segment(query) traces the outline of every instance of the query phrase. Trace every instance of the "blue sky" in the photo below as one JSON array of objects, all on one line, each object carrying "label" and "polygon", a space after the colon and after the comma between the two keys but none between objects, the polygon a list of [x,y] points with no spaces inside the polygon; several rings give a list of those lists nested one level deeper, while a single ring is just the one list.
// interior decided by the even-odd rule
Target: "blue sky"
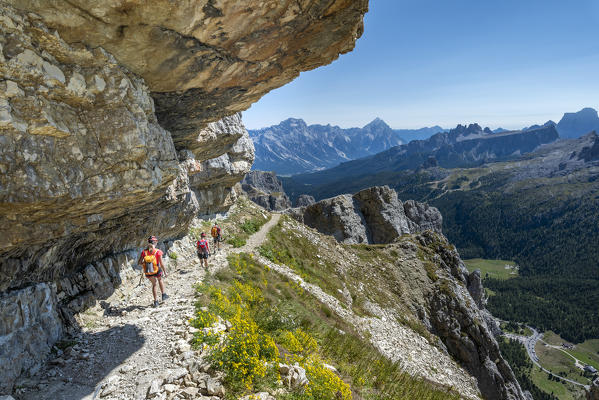
[{"label": "blue sky", "polygon": [[433,0],[370,0],[369,11],[365,18],[365,32],[357,42],[354,51],[342,56],[332,64],[302,74],[294,81],[269,93],[243,113],[243,119],[249,130],[273,125],[288,117],[303,118],[307,123],[332,124],[344,127],[362,126],[378,116],[394,128],[415,128],[434,125],[452,127],[460,123],[476,122],[491,127],[517,128],[553,119],[557,122],[564,112],[577,111],[585,106],[599,108],[599,0],[558,1],[554,0]]}]

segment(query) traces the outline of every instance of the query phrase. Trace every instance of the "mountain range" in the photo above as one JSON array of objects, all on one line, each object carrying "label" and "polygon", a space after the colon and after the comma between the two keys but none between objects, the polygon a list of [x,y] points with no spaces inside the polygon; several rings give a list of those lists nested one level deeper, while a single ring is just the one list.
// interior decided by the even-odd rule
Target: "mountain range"
[{"label": "mountain range", "polygon": [[436,126],[412,130],[407,129],[393,130],[382,120],[378,118],[361,128],[352,128],[346,129],[330,125],[308,125],[301,119],[290,118],[277,125],[257,130],[249,130],[250,136],[254,142],[256,157],[253,169],[258,170],[270,170],[275,171],[280,175],[289,175],[320,170],[333,167],[343,162],[375,154],[414,139],[426,138],[438,132],[444,131],[442,127]]},{"label": "mountain range", "polygon": [[[375,155],[343,163],[333,168],[308,174],[300,174],[284,179],[285,187],[292,198],[303,193],[310,193],[322,188],[325,192],[335,189],[326,187],[332,184],[343,185],[360,177],[390,171],[413,170],[438,166],[450,168],[480,165],[486,162],[510,159],[532,151],[541,145],[555,141],[560,137],[553,125],[524,131],[513,131],[494,133],[488,128],[482,128],[476,123],[468,126],[460,125],[448,132],[437,133],[426,140],[418,140],[391,148]],[[304,186],[311,186],[309,190]]]},{"label": "mountain range", "polygon": [[[438,125],[417,129],[393,129],[382,120],[378,118],[361,128],[344,129],[334,125],[308,125],[301,119],[290,118],[277,125],[256,130],[249,130],[256,152],[256,158],[252,169],[274,171],[280,176],[285,176],[318,171],[336,166],[341,163],[369,156],[415,140],[426,140],[438,133],[447,131]],[[566,113],[558,123],[549,120],[544,124],[527,127],[521,130],[533,130],[554,125],[561,138],[576,138],[594,130],[599,131],[599,117],[593,108],[585,108],[575,113]],[[502,128],[491,130],[487,128],[483,130],[485,134],[512,132]]]}]

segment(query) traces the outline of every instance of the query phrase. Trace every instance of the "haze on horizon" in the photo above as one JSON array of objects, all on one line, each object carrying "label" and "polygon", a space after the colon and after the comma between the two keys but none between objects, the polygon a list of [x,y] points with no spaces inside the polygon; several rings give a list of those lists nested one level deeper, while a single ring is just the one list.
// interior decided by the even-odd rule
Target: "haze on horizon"
[{"label": "haze on horizon", "polygon": [[363,126],[378,116],[394,128],[416,128],[437,125],[450,129],[459,123],[478,123],[485,126],[515,129],[552,120],[558,122],[564,112],[574,112],[586,107],[599,108],[599,45],[596,28],[599,24],[599,2],[592,0],[569,2],[546,0],[487,2],[464,0],[449,2],[438,0],[370,0],[370,9],[365,18],[365,32],[357,42],[354,50],[327,66],[303,73],[296,80],[268,94],[243,113],[243,120],[249,130],[277,124],[288,117],[302,118],[309,124],[333,124],[345,128]]}]

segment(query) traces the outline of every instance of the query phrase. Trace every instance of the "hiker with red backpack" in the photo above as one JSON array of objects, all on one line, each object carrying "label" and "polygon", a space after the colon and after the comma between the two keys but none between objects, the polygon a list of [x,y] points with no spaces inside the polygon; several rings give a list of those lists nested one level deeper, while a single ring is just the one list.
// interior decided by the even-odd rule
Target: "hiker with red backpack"
[{"label": "hiker with red backpack", "polygon": [[200,260],[200,266],[204,265],[207,271],[208,267],[208,258],[210,254],[209,244],[207,239],[206,238],[206,233],[202,231],[201,235],[200,240],[198,240],[196,244],[197,248],[197,253]]},{"label": "hiker with red backpack", "polygon": [[142,267],[142,275],[140,279],[140,283],[144,276],[150,280],[152,284],[152,291],[154,300],[153,307],[158,307],[159,303],[157,299],[157,292],[156,283],[160,286],[162,297],[162,301],[164,301],[170,297],[166,294],[162,278],[167,276],[166,270],[162,261],[163,252],[156,248],[157,240],[156,236],[150,236],[148,239],[148,246],[142,251],[138,260],[138,264]]},{"label": "hiker with red backpack", "polygon": [[219,249],[220,251],[221,233],[221,229],[217,223],[215,221],[214,225],[211,230],[211,235],[213,238],[213,243],[216,250],[215,250],[217,253]]}]

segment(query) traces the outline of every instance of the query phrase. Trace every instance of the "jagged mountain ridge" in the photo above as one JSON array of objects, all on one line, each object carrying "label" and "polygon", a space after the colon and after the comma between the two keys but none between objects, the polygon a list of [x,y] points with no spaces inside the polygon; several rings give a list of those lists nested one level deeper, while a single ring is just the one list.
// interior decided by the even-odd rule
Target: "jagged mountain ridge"
[{"label": "jagged mountain ridge", "polygon": [[381,119],[377,118],[361,128],[354,128],[344,129],[337,126],[327,125],[308,125],[301,119],[290,118],[277,125],[257,130],[249,130],[250,136],[254,142],[256,153],[256,159],[252,169],[274,171],[281,175],[291,175],[299,173],[320,170],[333,167],[342,162],[359,158],[374,154],[400,144],[407,140],[424,137],[442,131],[441,127],[424,128],[417,130],[393,130]]},{"label": "jagged mountain ridge", "polygon": [[460,166],[479,165],[485,162],[515,157],[532,151],[541,145],[558,140],[559,136],[553,125],[525,131],[513,131],[494,133],[488,128],[482,128],[477,124],[471,124],[467,126],[459,125],[448,132],[437,133],[426,140],[418,140],[398,146],[369,157],[344,163],[334,168],[310,174],[300,174],[283,180],[292,198],[302,193],[302,185],[321,185],[387,171],[397,171],[437,165],[446,168],[451,168]]},{"label": "jagged mountain ridge", "polygon": [[[301,119],[290,118],[275,126],[249,131],[256,148],[256,159],[253,170],[273,170],[280,175],[291,175],[316,171],[334,167],[338,164],[372,155],[398,145],[416,140],[425,141],[437,133],[446,132],[443,128],[436,126],[417,129],[391,129],[385,122],[378,118],[362,128],[343,129],[337,126],[327,125],[308,125]],[[522,131],[536,130],[545,127],[555,126],[561,138],[577,138],[593,130],[599,130],[599,118],[594,108],[585,108],[575,113],[565,113],[559,122],[548,121],[541,125],[533,125],[522,129]],[[483,129],[484,134],[500,134],[517,131],[498,128],[493,130]]]}]

